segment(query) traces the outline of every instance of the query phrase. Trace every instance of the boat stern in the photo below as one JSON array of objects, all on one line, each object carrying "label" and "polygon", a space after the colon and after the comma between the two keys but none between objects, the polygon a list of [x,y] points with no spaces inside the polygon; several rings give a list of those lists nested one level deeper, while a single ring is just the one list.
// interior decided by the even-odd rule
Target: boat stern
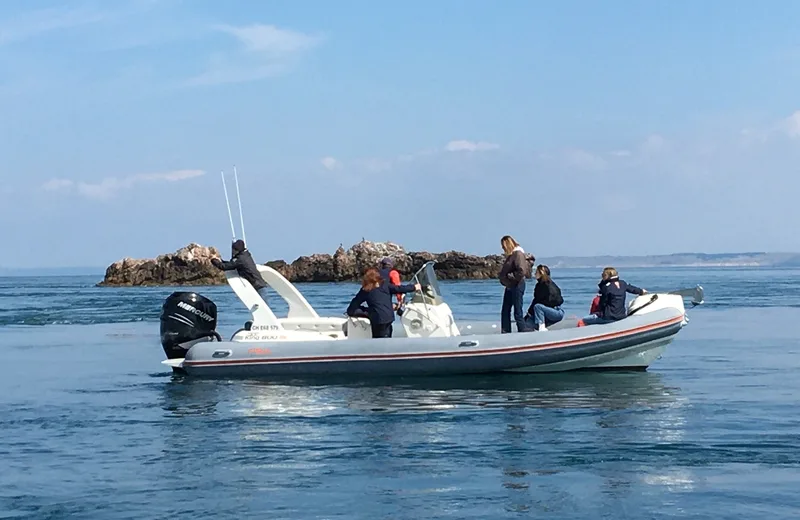
[{"label": "boat stern", "polygon": [[167,359],[162,361],[161,363],[168,366],[172,368],[173,372],[180,373],[185,373],[185,369],[183,368],[184,362],[184,358],[174,358],[172,359]]}]

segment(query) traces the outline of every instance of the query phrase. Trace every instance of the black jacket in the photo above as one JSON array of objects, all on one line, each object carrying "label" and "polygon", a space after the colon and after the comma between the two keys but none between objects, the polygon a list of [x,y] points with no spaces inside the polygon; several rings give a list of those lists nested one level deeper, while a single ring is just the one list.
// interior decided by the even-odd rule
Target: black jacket
[{"label": "black jacket", "polygon": [[214,264],[222,270],[236,270],[239,276],[248,281],[253,287],[257,291],[267,286],[260,274],[250,252],[245,249],[234,254],[230,261],[219,261]]},{"label": "black jacket", "polygon": [[[414,284],[398,285],[394,285],[387,282],[384,282],[378,287],[369,291],[361,288],[351,301],[346,312],[348,316],[355,317],[360,317],[365,311],[369,318],[372,324],[386,324],[394,322],[394,313],[392,295],[413,292],[415,288]],[[366,301],[367,306],[366,310],[359,306]]]},{"label": "black jacket", "polygon": [[538,280],[534,290],[534,295],[533,300],[528,310],[528,314],[532,316],[534,313],[534,305],[539,304],[552,308],[558,307],[562,305],[564,301],[559,287],[553,281],[545,282]]},{"label": "black jacket", "polygon": [[619,320],[627,317],[627,311],[625,305],[626,293],[630,293],[638,295],[645,294],[641,288],[628,284],[617,277],[615,277],[605,281],[602,281],[598,284],[600,292],[599,316],[606,319],[615,320]]}]

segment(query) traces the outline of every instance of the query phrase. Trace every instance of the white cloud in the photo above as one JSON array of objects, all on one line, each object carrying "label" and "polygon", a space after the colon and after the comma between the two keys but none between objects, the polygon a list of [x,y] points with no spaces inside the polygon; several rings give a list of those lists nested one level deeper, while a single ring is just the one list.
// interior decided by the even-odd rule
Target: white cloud
[{"label": "white cloud", "polygon": [[171,172],[139,174],[121,178],[112,177],[106,178],[96,183],[77,182],[67,179],[52,179],[42,185],[42,189],[49,191],[71,190],[73,188],[81,195],[87,198],[104,200],[111,198],[122,190],[131,188],[137,184],[151,182],[175,182],[194,178],[205,174],[204,170],[176,170]]},{"label": "white cloud", "polygon": [[465,151],[470,152],[498,150],[500,145],[487,142],[477,142],[465,140],[454,140],[449,142],[448,142],[444,149],[449,152],[454,152]]},{"label": "white cloud", "polygon": [[358,165],[368,172],[371,173],[379,173],[391,170],[392,168],[392,161],[384,159],[376,158],[366,158],[358,161]]},{"label": "white cloud", "polygon": [[[390,158],[374,157],[367,157],[357,158],[348,162],[347,170],[352,178],[342,180],[347,183],[364,175],[384,173],[411,163],[420,164],[434,162],[443,158],[453,152],[479,152],[496,150],[500,148],[497,144],[486,142],[476,142],[463,140],[450,141],[444,148],[431,148],[419,150],[415,152],[401,154]],[[344,169],[343,163],[337,159],[329,156],[320,160],[320,164],[328,171],[340,170]],[[465,156],[455,153],[454,158],[456,162],[462,161]]]},{"label": "white cloud", "polygon": [[162,180],[172,182],[184,180],[204,175],[206,173],[202,170],[177,170],[164,173],[140,174],[128,178],[130,179],[134,179],[135,182],[142,181],[155,181]]},{"label": "white cloud", "polygon": [[56,191],[69,188],[73,185],[73,181],[66,179],[59,179],[55,178],[48,181],[42,185],[42,189],[46,191]]},{"label": "white cloud", "polygon": [[[666,135],[655,133],[643,136],[639,142],[631,142],[609,150],[594,151],[578,147],[570,147],[520,151],[504,149],[488,155],[487,160],[507,171],[518,171],[522,175],[529,175],[529,171],[548,171],[585,177],[593,172],[609,172],[617,178],[638,182],[649,178],[658,177],[668,182],[685,182],[690,179],[697,185],[707,186],[715,179],[735,169],[741,170],[751,165],[755,157],[770,157],[766,144],[777,152],[770,160],[778,162],[787,159],[788,155],[800,153],[800,149],[786,145],[788,134],[800,139],[800,110],[790,115],[740,133],[736,127],[728,127],[721,132],[700,131],[695,135]],[[500,149],[497,144],[482,141],[452,140],[443,147],[421,150],[385,158],[356,158],[348,162],[347,170],[356,177],[391,170],[397,171],[399,175],[409,175],[417,171],[429,171],[445,177],[458,172],[459,178],[465,178],[465,172],[472,172],[473,178],[479,178],[486,167],[485,161],[469,161],[469,153]],[[750,141],[742,136],[769,135],[771,140]],[[621,207],[617,200],[615,207]]]},{"label": "white cloud", "polygon": [[246,26],[217,26],[217,30],[238,40],[239,49],[228,53],[219,53],[212,56],[207,71],[189,80],[188,85],[208,85],[254,81],[286,72],[301,56],[321,43],[323,37],[276,27],[272,25],[255,24]]},{"label": "white cloud", "polygon": [[87,26],[105,25],[109,22],[119,22],[126,23],[130,16],[146,12],[165,3],[165,0],[117,0],[105,4],[101,10],[89,5],[77,6],[73,2],[71,7],[61,7],[43,8],[20,12],[14,16],[0,20],[0,45],[6,45],[23,41],[50,33],[75,29],[86,30]]},{"label": "white cloud", "polygon": [[800,138],[800,110],[796,111],[784,121],[784,127],[786,132],[790,137],[795,138]]},{"label": "white cloud", "polygon": [[607,162],[601,157],[590,152],[580,149],[569,149],[564,152],[564,158],[569,166],[586,170],[602,170],[607,166]]},{"label": "white cloud", "polygon": [[800,139],[800,110],[797,110],[787,117],[771,124],[758,127],[750,127],[742,128],[739,132],[739,137],[744,144],[751,145],[757,145],[784,138],[796,139]]},{"label": "white cloud", "polygon": [[641,151],[646,154],[654,154],[662,152],[667,150],[669,146],[669,142],[663,137],[657,134],[654,134],[647,137],[642,146]]},{"label": "white cloud", "polygon": [[219,30],[227,33],[238,39],[244,46],[247,51],[265,53],[280,56],[306,50],[315,46],[319,42],[319,38],[291,30],[281,29],[273,25],[254,24],[249,26],[240,27],[230,26],[220,26]]},{"label": "white cloud", "polygon": [[341,164],[338,160],[333,157],[326,157],[320,160],[321,165],[326,169],[332,171],[341,168]]},{"label": "white cloud", "polygon": [[18,42],[54,31],[79,27],[104,21],[108,15],[103,12],[78,8],[45,8],[22,13],[15,17],[0,22],[0,45]]}]

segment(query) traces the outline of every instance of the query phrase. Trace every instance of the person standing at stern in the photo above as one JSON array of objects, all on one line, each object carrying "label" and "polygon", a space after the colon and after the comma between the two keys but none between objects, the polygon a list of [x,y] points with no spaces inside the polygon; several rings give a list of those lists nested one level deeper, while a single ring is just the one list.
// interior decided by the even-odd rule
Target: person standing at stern
[{"label": "person standing at stern", "polygon": [[524,319],[523,300],[526,284],[525,279],[530,273],[530,265],[523,249],[513,237],[506,235],[501,239],[500,243],[506,257],[498,276],[500,283],[505,287],[501,310],[501,333],[511,333],[511,314],[512,308],[518,332],[524,332],[526,328]]}]

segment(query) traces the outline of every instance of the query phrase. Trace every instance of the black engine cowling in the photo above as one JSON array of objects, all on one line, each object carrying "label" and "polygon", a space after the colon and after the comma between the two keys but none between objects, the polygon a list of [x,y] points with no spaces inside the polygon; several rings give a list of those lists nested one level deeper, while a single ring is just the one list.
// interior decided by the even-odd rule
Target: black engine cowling
[{"label": "black engine cowling", "polygon": [[161,342],[168,359],[184,358],[187,350],[198,340],[211,341],[215,340],[222,341],[216,330],[217,320],[217,311],[216,304],[208,298],[193,292],[174,292],[164,302],[160,319],[160,328]]}]

